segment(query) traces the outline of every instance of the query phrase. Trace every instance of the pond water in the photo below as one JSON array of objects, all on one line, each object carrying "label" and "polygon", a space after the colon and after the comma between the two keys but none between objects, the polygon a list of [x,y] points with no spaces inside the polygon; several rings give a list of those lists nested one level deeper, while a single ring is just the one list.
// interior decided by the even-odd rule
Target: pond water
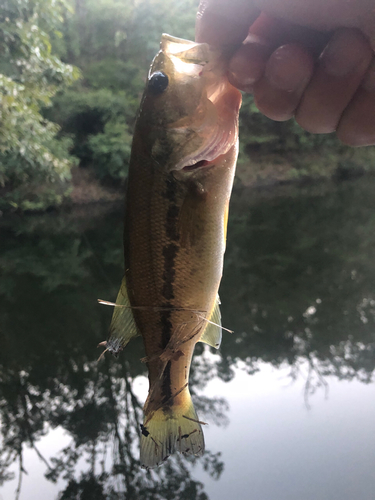
[{"label": "pond water", "polygon": [[1,421],[0,500],[99,499],[172,499],[225,500],[233,496],[240,500],[373,500],[375,496],[375,239],[375,179],[368,177],[355,181],[306,187],[283,187],[260,191],[237,188],[232,197],[224,275],[221,288],[223,325],[235,331],[225,334],[218,353],[201,344],[197,346],[191,374],[191,388],[200,419],[210,424],[204,427],[207,451],[202,458],[175,456],[159,468],[149,472],[139,468],[139,429],[147,384],[141,339],[133,340],[117,360],[108,356],[98,364],[97,344],[106,338],[112,308],[97,305],[97,298],[115,300],[122,273],[122,207],[88,207],[61,214],[3,217],[0,223],[0,414]]}]

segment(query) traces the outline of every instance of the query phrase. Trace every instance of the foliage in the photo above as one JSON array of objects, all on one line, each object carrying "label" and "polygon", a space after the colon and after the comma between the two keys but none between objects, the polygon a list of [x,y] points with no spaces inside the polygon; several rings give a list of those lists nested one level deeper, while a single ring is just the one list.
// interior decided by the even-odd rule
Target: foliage
[{"label": "foliage", "polygon": [[[81,160],[81,166],[92,166],[99,179],[110,179],[122,182],[126,177],[131,145],[132,125],[138,104],[137,100],[124,91],[113,92],[109,89],[103,88],[98,90],[78,91],[70,90],[61,95],[56,96],[52,113],[52,118],[59,122],[66,135],[74,137],[74,144],[71,152]],[[125,121],[128,116],[128,123]]]},{"label": "foliage", "polygon": [[[188,39],[194,39],[194,21],[197,4],[196,0],[79,0],[6,0],[0,15],[0,49],[4,55],[0,64],[1,123],[0,128],[0,209],[12,206],[41,209],[62,200],[67,189],[71,166],[79,161],[81,166],[91,168],[102,182],[112,181],[116,185],[122,184],[126,178],[134,123],[149,64],[157,51],[161,33],[166,32]],[[240,121],[240,166],[239,177],[243,182],[266,179],[280,171],[276,179],[294,179],[306,176],[331,176],[336,172],[344,176],[354,170],[369,170],[373,164],[374,148],[362,148],[358,151],[342,146],[334,136],[313,135],[303,131],[293,120],[282,123],[269,120],[258,111],[251,96],[244,95]],[[75,67],[79,67],[82,77],[78,82]]]},{"label": "foliage", "polygon": [[127,130],[126,121],[117,120],[109,121],[105,124],[103,133],[91,136],[88,141],[89,146],[92,151],[93,168],[99,178],[107,177],[108,175],[111,179],[120,180],[124,180],[127,174],[127,167],[130,157],[132,136]]},{"label": "foliage", "polygon": [[[63,132],[72,136],[74,141],[73,153],[79,157],[82,166],[91,165],[100,179],[111,179],[120,184],[124,181],[127,171],[129,138],[132,134],[135,116],[144,85],[147,69],[158,48],[161,32],[169,32],[174,35],[194,39],[194,19],[197,1],[189,0],[176,1],[142,0],[138,2],[111,0],[75,0],[75,14],[67,19],[64,28],[63,56],[71,63],[81,67],[83,78],[79,85],[55,99],[55,106],[50,116],[62,126]],[[240,163],[243,167],[240,177],[245,183],[248,178],[267,178],[278,170],[282,171],[280,178],[294,179],[305,176],[332,176],[337,169],[351,170],[359,167],[367,169],[372,163],[374,152],[368,149],[359,155],[341,145],[334,135],[325,136],[309,134],[301,129],[294,120],[282,123],[271,121],[258,111],[251,95],[244,95],[240,124]],[[123,99],[124,106],[120,109],[114,106],[117,96]]]},{"label": "foliage", "polygon": [[[77,158],[81,165],[91,167],[100,180],[122,184],[127,174],[133,126],[148,67],[158,48],[161,32],[169,32],[174,35],[193,39],[196,0],[139,0],[71,0],[69,4],[62,0],[6,0],[0,19],[0,48],[5,55],[0,64],[1,114],[0,165],[0,182],[3,208],[8,204],[25,208],[41,208],[62,199],[73,160],[69,152]],[[274,171],[278,163],[284,163],[284,177],[294,178],[305,175],[331,175],[337,168],[349,170],[358,166],[368,168],[370,156],[364,153],[352,155],[332,136],[310,135],[299,128],[294,121],[279,123],[266,119],[256,108],[251,96],[245,96],[241,116],[241,164],[248,166],[249,156],[256,165],[250,170],[253,176],[267,177],[269,169],[262,167],[266,161]],[[72,65],[79,67],[83,78],[67,91],[66,87],[79,75]],[[324,152],[324,161],[314,158],[317,151]],[[53,108],[48,107],[53,97]],[[44,105],[43,117],[39,111]],[[70,64],[62,63],[58,56]]]},{"label": "foliage", "polygon": [[[40,113],[41,106],[49,106],[56,91],[73,82],[79,74],[72,66],[64,64],[52,53],[50,37],[59,35],[57,28],[61,20],[61,14],[65,6],[62,0],[6,0],[2,5],[0,16],[0,51],[2,55],[0,66],[0,185],[2,189],[2,208],[9,204],[26,208],[45,206],[47,198],[53,201],[52,189],[57,182],[60,191],[63,182],[68,179],[72,160],[68,154],[70,143],[66,140],[58,142],[56,138],[58,127],[54,124],[47,121]],[[40,190],[38,186],[44,182],[51,187]]]},{"label": "foliage", "polygon": [[111,179],[120,185],[125,180],[130,153],[131,138],[136,114],[149,65],[158,49],[161,33],[168,31],[178,36],[193,38],[196,1],[186,0],[182,2],[155,0],[142,0],[138,2],[111,0],[76,0],[75,5],[75,14],[68,17],[64,26],[64,43],[60,50],[61,54],[71,63],[81,68],[83,78],[74,88],[58,95],[54,100],[54,107],[45,114],[60,124],[63,133],[73,138],[74,144],[72,151],[80,160],[82,166],[90,165],[101,180]]}]

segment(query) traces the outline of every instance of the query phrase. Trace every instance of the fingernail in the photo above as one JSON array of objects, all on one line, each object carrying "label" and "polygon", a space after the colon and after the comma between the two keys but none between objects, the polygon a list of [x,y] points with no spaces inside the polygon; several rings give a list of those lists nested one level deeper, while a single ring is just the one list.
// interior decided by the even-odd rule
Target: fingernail
[{"label": "fingernail", "polygon": [[244,43],[233,56],[229,64],[229,72],[234,80],[243,87],[246,86],[250,86],[260,79],[264,72],[267,59],[268,59],[271,49],[257,40],[251,43],[247,39]]},{"label": "fingernail", "polygon": [[306,84],[310,77],[311,73],[309,65],[301,51],[297,46],[286,45],[277,49],[271,56],[267,64],[265,72],[265,76],[271,85],[281,90],[292,92],[298,90],[301,86]]},{"label": "fingernail", "polygon": [[347,75],[354,71],[368,56],[365,45],[365,41],[361,34],[354,30],[344,29],[346,30],[340,30],[335,33],[320,57],[321,63],[327,73],[333,76],[342,77]]}]

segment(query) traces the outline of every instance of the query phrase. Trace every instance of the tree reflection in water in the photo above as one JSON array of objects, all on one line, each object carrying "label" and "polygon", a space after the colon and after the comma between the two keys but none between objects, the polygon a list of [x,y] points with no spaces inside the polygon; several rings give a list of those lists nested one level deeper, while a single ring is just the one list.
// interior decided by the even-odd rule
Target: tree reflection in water
[{"label": "tree reflection in water", "polygon": [[[206,499],[202,484],[191,478],[191,467],[197,460],[192,458],[185,463],[179,456],[169,461],[163,468],[149,472],[140,469],[139,456],[139,430],[142,419],[142,405],[133,392],[133,380],[127,363],[108,363],[99,370],[96,363],[78,363],[77,358],[69,361],[64,382],[53,377],[48,388],[32,384],[32,375],[24,372],[8,374],[6,386],[11,386],[14,399],[8,396],[7,405],[4,398],[1,409],[2,423],[1,478],[3,482],[11,477],[5,472],[12,462],[18,461],[20,478],[25,471],[23,463],[23,445],[31,446],[46,466],[46,477],[54,482],[61,476],[69,483],[59,498],[103,498],[121,498],[120,492],[126,492],[126,499],[177,498],[188,499],[193,498]],[[49,429],[60,425],[71,437],[71,443],[62,450],[57,457],[47,460],[39,451],[36,443]],[[214,479],[219,477],[223,467],[219,454],[206,453],[201,460],[205,469]],[[90,466],[79,474],[77,470],[83,469],[82,465],[76,465],[83,457]],[[211,399],[208,410],[213,413],[217,410],[215,401]],[[79,379],[79,387],[73,382]]]},{"label": "tree reflection in water", "polygon": [[[59,497],[65,499],[130,499],[207,498],[202,483],[193,480],[193,469],[199,459],[176,456],[154,471],[145,471],[139,468],[138,444],[142,405],[134,391],[134,380],[145,373],[145,366],[139,361],[143,354],[141,341],[132,341],[119,360],[108,358],[98,366],[96,344],[106,336],[111,310],[96,304],[97,297],[115,299],[122,270],[122,213],[117,209],[107,211],[102,208],[89,215],[83,210],[66,214],[7,218],[1,222],[0,283],[0,332],[2,349],[0,353],[0,405],[2,445],[0,456],[0,479],[2,483],[12,478],[8,468],[16,461],[23,472],[22,451],[25,445],[31,446],[45,465],[47,478],[52,481],[63,478],[66,485]],[[249,374],[256,371],[260,360],[278,366],[289,363],[291,378],[306,377],[305,401],[330,375],[346,380],[355,378],[365,383],[372,382],[375,365],[375,295],[372,288],[375,278],[375,217],[374,180],[368,178],[353,183],[300,190],[288,189],[269,196],[264,192],[256,194],[238,191],[234,195],[231,209],[224,277],[221,292],[224,325],[236,331],[234,335],[225,335],[220,355],[212,356],[199,344],[191,372],[191,384],[200,416],[211,423],[225,426],[227,406],[225,400],[204,398],[201,392],[213,376],[229,382],[238,359],[243,361]],[[67,430],[72,442],[52,458],[44,458],[38,448],[39,440],[55,427]],[[219,478],[224,466],[219,455],[207,452],[201,461],[209,476]]]},{"label": "tree reflection in water", "polygon": [[279,189],[278,196],[271,197],[264,193],[250,204],[240,194],[234,199],[229,227],[225,270],[221,293],[226,298],[222,306],[225,322],[237,333],[235,341],[225,336],[223,349],[228,367],[238,358],[245,360],[249,371],[254,370],[259,359],[278,366],[286,361],[291,367],[291,376],[297,376],[300,366],[308,364],[310,373],[309,390],[313,391],[329,374],[344,380],[357,379],[365,383],[372,381],[375,365],[375,293],[374,289],[375,269],[375,200],[373,195],[375,184],[373,177],[339,185],[317,186],[301,190],[287,189],[286,193]]},{"label": "tree reflection in water", "polygon": [[[3,305],[0,318],[2,350],[0,354],[1,378],[0,386],[1,398],[0,402],[2,443],[0,458],[1,482],[11,479],[8,466],[18,461],[20,479],[25,469],[23,462],[23,447],[31,446],[46,466],[46,476],[51,482],[64,477],[68,486],[59,496],[64,499],[87,498],[122,498],[125,491],[128,499],[187,498],[206,499],[202,484],[192,479],[191,472],[198,459],[173,458],[160,469],[148,472],[139,468],[139,431],[142,420],[142,404],[134,393],[133,382],[137,376],[145,374],[145,366],[139,361],[143,354],[141,341],[134,341],[120,361],[109,358],[97,365],[95,345],[106,336],[110,311],[95,304],[99,294],[110,297],[114,295],[121,275],[121,215],[115,213],[101,219],[104,234],[91,230],[98,222],[98,218],[76,217],[63,220],[55,215],[10,221],[1,226],[2,239],[5,243],[0,259],[3,278],[0,285]],[[225,423],[225,403],[219,399],[200,398],[197,392],[214,368],[213,361],[205,364],[205,375],[196,362],[199,382],[194,393],[199,408],[206,418],[219,424]],[[40,453],[37,443],[51,429],[59,426],[68,432],[73,440],[57,456],[48,460]],[[223,468],[220,455],[207,452],[200,461],[204,469],[214,478],[218,478]],[[82,457],[89,463],[87,467],[82,466]],[[107,222],[114,217],[106,234]]]}]

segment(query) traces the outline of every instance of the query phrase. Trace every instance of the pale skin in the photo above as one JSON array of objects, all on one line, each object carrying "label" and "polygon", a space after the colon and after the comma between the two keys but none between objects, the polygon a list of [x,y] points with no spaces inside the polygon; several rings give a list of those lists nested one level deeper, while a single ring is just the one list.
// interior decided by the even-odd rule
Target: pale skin
[{"label": "pale skin", "polygon": [[244,91],[253,93],[255,102],[261,112],[272,120],[283,121],[295,117],[300,126],[309,132],[321,134],[335,132],[343,143],[353,146],[375,145],[375,0],[202,0],[197,14],[196,41],[223,47],[228,47],[232,54],[229,63],[229,78],[232,84]]}]

